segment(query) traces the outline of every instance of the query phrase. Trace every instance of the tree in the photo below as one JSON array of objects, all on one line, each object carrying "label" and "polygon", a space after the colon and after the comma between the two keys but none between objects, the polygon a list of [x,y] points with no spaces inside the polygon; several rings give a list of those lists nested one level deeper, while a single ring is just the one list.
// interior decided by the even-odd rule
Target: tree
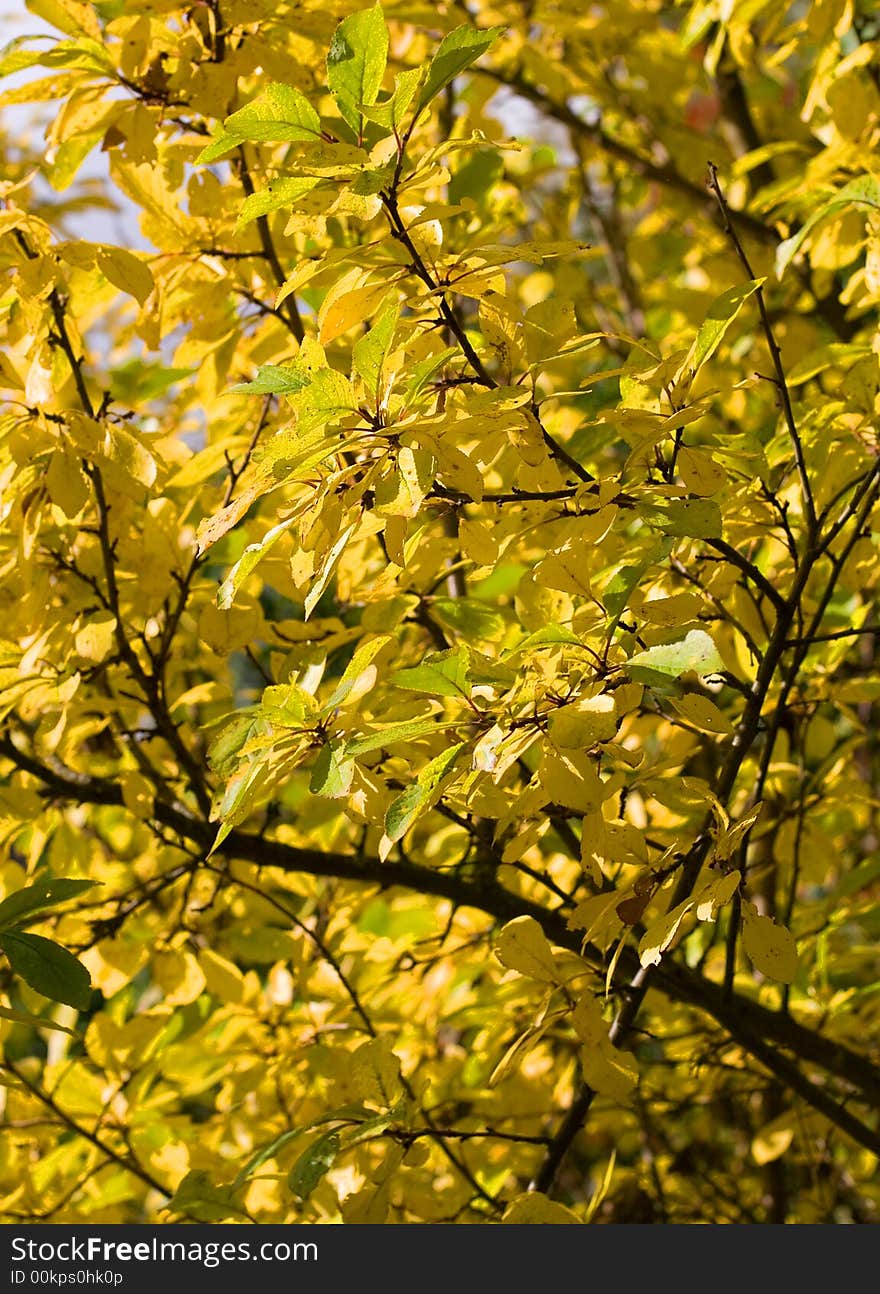
[{"label": "tree", "polygon": [[[2,684],[3,982],[4,1218],[33,1220],[876,1222],[878,793],[877,304],[880,299],[880,92],[871,4],[680,4],[381,6],[30,0],[59,35],[16,40],[2,55],[3,105],[50,103],[44,144],[9,153],[2,196]],[[137,234],[114,242],[108,206]]]}]

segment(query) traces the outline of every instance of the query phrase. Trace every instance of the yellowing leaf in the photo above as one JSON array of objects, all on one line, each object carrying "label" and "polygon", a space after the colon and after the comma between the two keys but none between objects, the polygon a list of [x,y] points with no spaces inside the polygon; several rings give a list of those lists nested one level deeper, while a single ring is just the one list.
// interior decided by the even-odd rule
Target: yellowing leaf
[{"label": "yellowing leaf", "polygon": [[558,973],[551,947],[538,922],[531,916],[522,916],[507,923],[501,931],[496,948],[496,954],[504,966],[536,980],[554,983],[558,981]]},{"label": "yellowing leaf", "polygon": [[788,929],[776,923],[768,916],[759,915],[756,906],[747,902],[742,904],[743,932],[743,946],[747,955],[756,969],[769,978],[788,984],[792,983],[797,973],[798,957],[796,941]]},{"label": "yellowing leaf", "polygon": [[235,964],[211,949],[201,949],[198,954],[198,959],[204,978],[207,991],[217,997],[223,1002],[236,1003],[243,1001],[245,994],[245,980],[241,971]]},{"label": "yellowing leaf", "polygon": [[361,324],[380,309],[389,289],[387,282],[376,284],[368,284],[330,299],[324,305],[319,315],[319,329],[318,336],[321,343],[326,345],[356,326]]},{"label": "yellowing leaf", "polygon": [[682,902],[649,926],[639,944],[639,954],[642,966],[646,966],[660,963],[662,953],[669,947],[676,935],[683,919],[694,906],[695,900],[691,898]]},{"label": "yellowing leaf", "polygon": [[675,678],[692,671],[703,677],[723,672],[724,664],[711,636],[703,630],[691,630],[682,641],[650,648],[631,657],[626,666],[627,672],[635,672],[637,679],[641,673],[656,673]]},{"label": "yellowing leaf", "polygon": [[154,287],[154,279],[150,267],[132,253],[123,248],[104,245],[98,248],[96,262],[98,270],[115,286],[134,297],[140,305],[144,304]]},{"label": "yellowing leaf", "polygon": [[300,91],[288,85],[274,83],[269,85],[250,103],[225,119],[222,131],[200,154],[197,161],[203,164],[215,160],[245,141],[266,142],[289,142],[319,139],[321,132],[320,120],[316,111]]},{"label": "yellowing leaf", "polygon": [[752,1155],[756,1163],[763,1166],[778,1159],[787,1152],[794,1139],[797,1116],[790,1111],[786,1112],[762,1127],[754,1137],[751,1144]]},{"label": "yellowing leaf", "polygon": [[369,1105],[381,1110],[391,1109],[399,1100],[403,1091],[400,1075],[400,1063],[394,1052],[391,1041],[383,1036],[362,1043],[351,1057],[351,1078],[360,1099]]},{"label": "yellowing leaf", "polygon": [[732,900],[741,882],[741,874],[738,870],[734,870],[729,873],[719,877],[707,885],[696,895],[695,902],[697,919],[701,921],[715,920],[718,910]]},{"label": "yellowing leaf", "polygon": [[120,785],[125,806],[137,817],[146,820],[152,816],[154,807],[155,789],[153,785],[142,773],[135,771],[126,771],[120,778]]},{"label": "yellowing leaf", "polygon": [[698,693],[689,693],[682,697],[671,699],[671,705],[685,720],[701,731],[725,735],[733,732],[733,725],[724,713],[708,698]]},{"label": "yellowing leaf", "polygon": [[322,565],[310,587],[304,602],[305,619],[309,618],[320,600],[347,545],[357,528],[357,522],[353,522],[345,528],[328,551]]},{"label": "yellowing leaf", "polygon": [[517,1196],[510,1202],[500,1221],[505,1224],[526,1225],[549,1224],[553,1225],[566,1224],[580,1224],[580,1219],[569,1209],[539,1192],[529,1192]]},{"label": "yellowing leaf", "polygon": [[736,284],[719,295],[711,305],[704,322],[700,328],[697,337],[685,362],[685,368],[696,374],[717,348],[731,324],[737,316],[748,298],[759,289],[765,280],[757,279],[741,284]]},{"label": "yellowing leaf", "polygon": [[463,748],[464,743],[457,743],[437,756],[422,768],[414,782],[390,804],[386,812],[384,822],[386,835],[391,842],[401,840],[413,825],[436,801],[440,793],[444,780],[453,770],[459,754]]},{"label": "yellowing leaf", "polygon": [[568,705],[552,713],[549,722],[549,733],[554,743],[564,749],[586,749],[598,742],[611,740],[615,736],[618,723],[613,695],[608,694],[601,695]]},{"label": "yellowing leaf", "polygon": [[99,663],[107,658],[114,649],[116,642],[117,620],[110,612],[102,612],[95,615],[78,630],[75,637],[75,648],[77,655],[92,663]]},{"label": "yellowing leaf", "polygon": [[205,988],[206,978],[194,954],[186,950],[179,950],[160,953],[154,958],[152,965],[152,975],[155,982],[162,988],[164,1001],[173,1006],[185,1005],[196,1000]]},{"label": "yellowing leaf", "polygon": [[65,514],[69,519],[76,517],[87,503],[90,495],[89,484],[79,459],[63,450],[59,449],[54,451],[50,459],[46,480],[47,489],[52,500]]},{"label": "yellowing leaf", "polygon": [[638,1070],[630,1054],[618,1050],[607,1040],[598,1046],[586,1045],[580,1048],[579,1057],[585,1082],[598,1093],[617,1101],[626,1101],[638,1081]]},{"label": "yellowing leaf", "polygon": [[701,496],[709,496],[718,493],[726,483],[727,477],[725,471],[707,452],[682,446],[678,455],[678,470],[689,492]]},{"label": "yellowing leaf", "polygon": [[604,785],[596,770],[595,761],[583,752],[570,749],[556,755],[549,747],[545,747],[540,766],[540,780],[546,794],[551,801],[584,814],[592,812],[602,803],[606,793]]}]

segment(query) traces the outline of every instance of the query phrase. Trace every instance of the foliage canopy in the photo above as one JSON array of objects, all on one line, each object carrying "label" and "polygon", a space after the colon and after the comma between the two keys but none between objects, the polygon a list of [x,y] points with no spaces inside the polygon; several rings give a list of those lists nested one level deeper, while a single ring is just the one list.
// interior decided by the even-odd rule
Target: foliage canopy
[{"label": "foliage canopy", "polygon": [[869,4],[626,0],[541,6],[242,0],[29,0],[58,35],[18,39],[0,55],[1,107],[47,104],[45,142],[6,147],[0,216],[2,674],[0,755],[3,1217],[28,1220],[877,1222],[878,748],[877,563],[880,222],[878,29]]}]

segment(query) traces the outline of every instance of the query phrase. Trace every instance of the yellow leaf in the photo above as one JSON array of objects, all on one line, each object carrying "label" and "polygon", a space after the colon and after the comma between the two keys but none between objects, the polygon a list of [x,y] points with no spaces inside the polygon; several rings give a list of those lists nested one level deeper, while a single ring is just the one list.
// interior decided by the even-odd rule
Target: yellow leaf
[{"label": "yellow leaf", "polygon": [[639,953],[642,966],[659,964],[663,952],[669,947],[676,935],[683,919],[694,905],[695,900],[691,897],[675,907],[648,927],[639,945]]},{"label": "yellow leaf", "polygon": [[83,953],[80,958],[90,971],[92,987],[99,989],[108,998],[113,996],[130,982],[147,961],[149,950],[144,944],[123,943],[117,939],[104,939]]},{"label": "yellow leaf", "polygon": [[389,290],[387,281],[381,283],[363,286],[352,291],[326,298],[319,313],[319,341],[326,345],[345,333],[356,325],[362,325],[373,315],[378,313]]},{"label": "yellow leaf", "polygon": [[202,555],[236,525],[249,509],[256,499],[274,487],[273,478],[268,474],[262,475],[248,486],[243,488],[233,501],[214,515],[200,522],[197,533],[197,556]]},{"label": "yellow leaf", "polygon": [[403,1090],[400,1075],[400,1064],[389,1039],[383,1036],[363,1043],[352,1055],[350,1071],[352,1082],[361,1100],[379,1109],[390,1109],[399,1100]]},{"label": "yellow leaf", "polygon": [[88,481],[79,460],[62,449],[56,449],[50,459],[46,479],[46,485],[52,502],[58,506],[69,519],[76,517],[88,501],[89,493]]},{"label": "yellow leaf", "polygon": [[508,1206],[500,1221],[506,1224],[580,1224],[580,1219],[570,1210],[557,1202],[549,1200],[546,1196],[538,1192],[528,1192],[515,1197]]},{"label": "yellow leaf", "polygon": [[581,1041],[587,1044],[598,1044],[607,1038],[608,1027],[603,1017],[601,1007],[595,997],[588,992],[579,998],[572,1013],[572,1025]]},{"label": "yellow leaf", "polygon": [[724,469],[715,462],[709,454],[704,451],[681,447],[678,457],[678,469],[687,489],[693,494],[701,496],[710,496],[722,490],[727,478]]},{"label": "yellow leaf", "polygon": [[200,639],[214,652],[220,655],[226,655],[243,647],[255,638],[261,621],[260,609],[257,605],[247,605],[240,602],[223,611],[214,604],[206,604],[199,618],[198,625]]},{"label": "yellow leaf", "polygon": [[245,997],[245,979],[240,969],[232,962],[210,949],[202,949],[198,954],[198,961],[204,976],[207,990],[224,1003],[240,1003]]},{"label": "yellow leaf", "polygon": [[604,786],[591,759],[584,752],[571,750],[554,755],[551,749],[545,749],[540,766],[540,779],[542,787],[551,801],[584,814],[590,813],[599,807],[605,795]]},{"label": "yellow leaf", "polygon": [[793,982],[797,972],[798,962],[797,946],[794,937],[786,927],[776,924],[770,917],[759,915],[755,906],[749,902],[742,905],[743,929],[743,946],[755,969],[769,978],[788,984]]},{"label": "yellow leaf", "polygon": [[[697,617],[703,606],[703,600],[690,591],[685,591],[666,597],[653,598],[644,601],[637,605],[638,615],[653,624],[670,627],[680,625]],[[632,605],[636,608],[635,599]]]},{"label": "yellow leaf", "polygon": [[163,1002],[169,1005],[178,1006],[194,1002],[202,993],[206,985],[206,977],[193,953],[185,950],[177,950],[159,953],[154,959],[152,965],[152,976],[155,982],[163,991]]},{"label": "yellow leaf", "polygon": [[696,897],[696,915],[698,920],[703,921],[715,920],[718,910],[726,904],[731,901],[739,886],[741,879],[741,871],[735,870],[725,875],[721,876],[703,888]]},{"label": "yellow leaf", "polygon": [[482,522],[463,517],[459,524],[459,540],[463,555],[481,566],[492,566],[497,559],[500,545],[488,525]]},{"label": "yellow leaf", "polygon": [[503,965],[533,979],[546,982],[556,982],[558,975],[551,947],[538,922],[531,916],[521,916],[506,924],[500,934],[495,953]]},{"label": "yellow leaf", "polygon": [[38,407],[47,404],[53,399],[54,391],[52,353],[48,344],[44,344],[35,351],[28,369],[25,386],[25,399],[29,405]]},{"label": "yellow leaf", "polygon": [[144,775],[137,771],[130,771],[122,774],[119,779],[124,804],[129,811],[139,818],[148,819],[152,816],[155,796],[154,787]]},{"label": "yellow leaf", "polygon": [[614,698],[608,694],[601,695],[562,707],[551,715],[549,722],[549,733],[554,743],[565,750],[578,749],[585,750],[596,743],[612,739],[616,733],[618,720],[616,716]]},{"label": "yellow leaf", "polygon": [[77,655],[91,662],[98,663],[106,659],[111,653],[115,645],[117,623],[116,618],[108,612],[102,612],[94,616],[79,629],[75,637],[75,648]]},{"label": "yellow leaf", "polygon": [[31,11],[56,28],[70,35],[85,35],[98,42],[102,40],[102,31],[92,4],[76,0],[33,0],[29,7]]},{"label": "yellow leaf", "polygon": [[[127,493],[131,492],[133,482],[148,489],[155,483],[157,472],[157,464],[149,450],[141,443],[140,439],[124,428],[107,425],[100,450],[112,469],[117,469],[114,473],[114,481]],[[134,498],[139,496],[140,491],[134,488]]]},{"label": "yellow leaf", "polygon": [[680,698],[671,700],[672,707],[687,721],[701,731],[726,735],[733,731],[733,724],[712,701],[698,693],[689,693]]},{"label": "yellow leaf", "polygon": [[599,1094],[621,1102],[626,1099],[638,1081],[638,1071],[634,1061],[629,1053],[619,1051],[606,1039],[598,1045],[584,1045],[578,1053],[585,1082]]},{"label": "yellow leaf", "polygon": [[132,253],[120,247],[102,246],[98,249],[96,261],[97,267],[107,280],[121,290],[133,296],[142,306],[153,290],[154,280],[150,268],[141,260]]},{"label": "yellow leaf", "polygon": [[787,1111],[761,1128],[752,1140],[751,1149],[753,1157],[758,1164],[763,1166],[779,1158],[787,1151],[793,1140],[795,1128],[793,1112]]}]

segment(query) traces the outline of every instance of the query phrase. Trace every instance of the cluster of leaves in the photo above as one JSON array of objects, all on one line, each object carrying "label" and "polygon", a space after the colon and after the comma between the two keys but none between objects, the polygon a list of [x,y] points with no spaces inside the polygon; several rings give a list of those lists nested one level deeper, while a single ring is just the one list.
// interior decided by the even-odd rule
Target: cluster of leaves
[{"label": "cluster of leaves", "polygon": [[[369,8],[250,0],[29,0],[60,36],[18,39],[0,55],[0,107],[55,103],[42,145],[9,153],[0,190],[0,382],[8,397],[0,425],[0,786],[3,1099],[2,1208],[7,1220],[497,1221],[877,1221],[876,889],[880,874],[877,559],[880,224],[878,31],[868,3],[833,0],[790,10],[766,0],[661,5],[635,0],[533,11],[508,3],[422,13],[401,0]],[[127,247],[82,236],[113,229],[108,204],[130,230]]]}]

